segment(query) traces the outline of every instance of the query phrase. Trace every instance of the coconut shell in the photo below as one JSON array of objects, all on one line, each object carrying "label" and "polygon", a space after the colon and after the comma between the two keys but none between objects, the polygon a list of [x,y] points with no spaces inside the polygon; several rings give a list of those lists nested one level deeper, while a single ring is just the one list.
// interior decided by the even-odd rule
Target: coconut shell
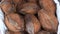
[{"label": "coconut shell", "polygon": [[1,2],[6,2],[4,1],[9,2],[11,3],[13,1],[11,0],[1,0]]},{"label": "coconut shell", "polygon": [[34,3],[26,3],[21,6],[21,10],[19,12],[23,14],[36,14],[39,9],[38,5],[37,5]]},{"label": "coconut shell", "polygon": [[26,31],[30,34],[34,34],[40,30],[41,28],[40,22],[38,20],[34,15],[27,14],[25,17],[26,27]]},{"label": "coconut shell", "polygon": [[5,23],[8,29],[11,31],[15,32],[20,31],[24,31],[24,21],[21,15],[19,15],[15,13],[12,13],[8,15],[5,17]]},{"label": "coconut shell", "polygon": [[24,32],[17,32],[7,31],[6,34],[24,34]]},{"label": "coconut shell", "polygon": [[56,10],[56,6],[53,0],[39,0],[39,2],[40,6],[48,12],[48,13],[55,14]]},{"label": "coconut shell", "polygon": [[38,34],[52,34],[50,32],[46,31],[42,31],[38,32]]},{"label": "coconut shell", "polygon": [[37,3],[37,0],[26,0],[27,2],[36,3]]},{"label": "coconut shell", "polygon": [[18,5],[20,6],[21,5],[26,2],[23,0],[13,0],[13,1],[15,5],[15,6],[19,8]]},{"label": "coconut shell", "polygon": [[38,13],[38,17],[42,26],[43,29],[47,31],[56,32],[57,32],[58,22],[56,17],[54,16],[56,15],[54,15],[50,13],[51,14],[47,13],[44,9],[41,9]]},{"label": "coconut shell", "polygon": [[9,14],[13,12],[16,12],[16,8],[15,8],[14,4],[13,4],[9,2],[4,1],[1,5],[1,7],[3,11],[5,14]]}]

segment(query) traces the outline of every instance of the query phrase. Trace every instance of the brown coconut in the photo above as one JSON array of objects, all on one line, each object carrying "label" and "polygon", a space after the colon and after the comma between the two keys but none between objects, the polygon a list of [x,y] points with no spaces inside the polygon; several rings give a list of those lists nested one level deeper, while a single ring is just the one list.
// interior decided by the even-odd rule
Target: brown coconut
[{"label": "brown coconut", "polygon": [[4,13],[7,14],[14,12],[16,12],[16,8],[15,8],[14,4],[13,4],[9,2],[4,1],[1,5],[1,7]]},{"label": "brown coconut", "polygon": [[21,10],[19,12],[23,14],[36,14],[39,9],[38,5],[37,5],[34,3],[26,3],[21,6]]},{"label": "brown coconut", "polygon": [[6,16],[5,17],[5,23],[8,29],[11,31],[15,32],[24,31],[24,21],[21,15],[19,15],[15,13],[12,13]]},{"label": "brown coconut", "polygon": [[34,15],[27,14],[25,17],[26,27],[26,31],[30,34],[34,34],[40,30],[41,28],[40,22],[38,20]]},{"label": "brown coconut", "polygon": [[56,6],[53,0],[39,0],[39,2],[40,6],[44,9],[49,13],[55,14],[56,10]]},{"label": "brown coconut", "polygon": [[56,17],[54,16],[56,15],[54,15],[50,13],[51,14],[47,13],[44,9],[41,9],[38,13],[38,17],[42,26],[43,29],[47,31],[56,32],[57,32],[58,22]]}]

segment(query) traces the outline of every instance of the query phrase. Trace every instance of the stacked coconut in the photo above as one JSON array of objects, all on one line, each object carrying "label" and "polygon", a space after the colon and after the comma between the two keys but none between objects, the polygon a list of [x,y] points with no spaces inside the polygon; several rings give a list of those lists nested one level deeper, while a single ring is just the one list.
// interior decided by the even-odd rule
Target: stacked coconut
[{"label": "stacked coconut", "polygon": [[56,6],[53,0],[2,0],[1,6],[1,10],[2,8],[4,15],[5,13],[5,21],[4,21],[8,29],[6,34],[56,34],[58,26],[58,23],[55,12],[56,12]]}]

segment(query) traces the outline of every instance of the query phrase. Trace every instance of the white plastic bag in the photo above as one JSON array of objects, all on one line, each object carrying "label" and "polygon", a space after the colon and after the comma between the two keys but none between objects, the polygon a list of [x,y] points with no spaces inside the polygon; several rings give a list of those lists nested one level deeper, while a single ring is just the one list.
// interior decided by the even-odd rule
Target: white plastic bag
[{"label": "white plastic bag", "polygon": [[56,2],[56,8],[57,6],[56,12],[58,20],[59,23],[58,28],[57,34],[60,34],[60,2],[58,0],[54,0],[55,4]]},{"label": "white plastic bag", "polygon": [[0,34],[5,34],[5,32],[7,29],[4,23],[4,15],[0,7]]}]

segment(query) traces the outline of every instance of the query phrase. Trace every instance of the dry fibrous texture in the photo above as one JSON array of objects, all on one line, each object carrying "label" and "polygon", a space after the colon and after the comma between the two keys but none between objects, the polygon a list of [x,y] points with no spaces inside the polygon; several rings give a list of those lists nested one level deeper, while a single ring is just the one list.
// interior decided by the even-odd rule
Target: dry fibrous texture
[{"label": "dry fibrous texture", "polygon": [[40,30],[41,28],[40,22],[38,20],[34,15],[27,14],[25,17],[26,27],[26,31],[30,34],[34,34]]},{"label": "dry fibrous texture", "polygon": [[24,32],[15,32],[12,34],[24,34]]},{"label": "dry fibrous texture", "polygon": [[24,34],[24,32],[10,32],[10,34]]},{"label": "dry fibrous texture", "polygon": [[11,4],[12,0],[1,0],[1,2],[5,2],[3,1],[10,2]]},{"label": "dry fibrous texture", "polygon": [[17,32],[7,31],[6,34],[25,34],[22,32]]},{"label": "dry fibrous texture", "polygon": [[36,14],[37,13],[39,9],[38,5],[37,5],[34,3],[26,3],[24,4],[23,4],[20,11],[19,12],[23,14]]},{"label": "dry fibrous texture", "polygon": [[14,0],[12,1],[16,4],[20,2],[20,3],[24,0]]},{"label": "dry fibrous texture", "polygon": [[14,12],[16,12],[16,8],[15,8],[14,4],[13,4],[9,2],[4,1],[3,3],[2,1],[1,7],[4,13],[7,14]]},{"label": "dry fibrous texture", "polygon": [[25,0],[28,2],[37,3],[37,0]]},{"label": "dry fibrous texture", "polygon": [[56,6],[53,0],[39,0],[39,2],[40,6],[48,12],[54,14],[55,14],[56,10]]},{"label": "dry fibrous texture", "polygon": [[11,0],[3,0],[11,3],[13,1]]},{"label": "dry fibrous texture", "polygon": [[24,20],[21,15],[19,15],[15,13],[12,13],[6,16],[5,17],[5,23],[7,27],[10,31],[16,32],[20,31],[24,31]]},{"label": "dry fibrous texture", "polygon": [[[58,22],[56,16],[55,17],[56,6],[53,0],[2,0],[1,4],[0,5],[1,8],[4,13],[5,18],[4,22],[5,20],[5,25],[6,25],[8,30],[7,31],[8,33],[6,34],[53,34],[57,32]],[[24,17],[24,18],[23,19],[23,17]]]},{"label": "dry fibrous texture", "polygon": [[38,34],[53,34],[51,32],[45,31],[42,31],[38,32]]},{"label": "dry fibrous texture", "polygon": [[[26,2],[23,0],[13,0],[13,2],[17,8],[17,5],[19,5],[19,6],[24,3]],[[18,8],[19,8],[19,7],[18,6]]]},{"label": "dry fibrous texture", "polygon": [[21,7],[25,2],[26,4],[25,0],[13,0],[14,4],[16,8],[16,10],[17,12],[21,10]]},{"label": "dry fibrous texture", "polygon": [[41,24],[44,30],[53,32],[57,32],[58,22],[56,17],[55,16],[55,15],[47,13],[44,9],[42,9],[38,12],[38,16]]}]

